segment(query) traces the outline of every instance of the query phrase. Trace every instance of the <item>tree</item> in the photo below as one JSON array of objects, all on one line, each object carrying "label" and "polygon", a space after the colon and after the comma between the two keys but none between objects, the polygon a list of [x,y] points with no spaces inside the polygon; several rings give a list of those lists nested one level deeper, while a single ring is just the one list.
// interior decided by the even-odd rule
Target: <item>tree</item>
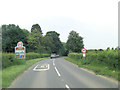
[{"label": "tree", "polygon": [[23,36],[24,39],[23,40],[24,43],[23,43],[26,48],[26,52],[28,52],[28,48],[27,50],[28,46],[28,41],[27,43],[28,39],[29,38],[27,38],[30,33],[28,30],[24,29],[22,29],[23,33],[24,33]]},{"label": "tree", "polygon": [[53,39],[53,44],[56,45],[52,48],[52,52],[55,53],[62,55],[64,51],[63,48],[63,46],[59,38],[60,33],[59,35],[58,33],[54,31],[50,31],[46,33],[46,36],[52,37]]},{"label": "tree", "polygon": [[42,44],[42,40],[43,36],[42,36],[41,32],[40,32],[36,29],[30,33],[27,38],[28,39],[27,44],[28,42],[29,51],[34,52],[32,51],[37,52],[39,52],[40,53],[45,50],[44,49],[44,48]]},{"label": "tree", "polygon": [[109,47],[105,50],[109,51],[110,49],[110,47]]},{"label": "tree", "polygon": [[40,24],[34,24],[33,26],[32,24],[31,32],[35,31],[33,30],[39,30],[37,31],[41,32],[41,34],[43,34],[40,26],[38,25]]},{"label": "tree", "polygon": [[69,52],[66,47],[66,43],[64,42],[62,42],[64,50],[64,54],[62,55],[67,56]]},{"label": "tree", "polygon": [[28,44],[26,44],[27,40],[26,38],[26,34],[17,24],[17,26],[13,24],[8,24],[10,25],[2,25],[2,48],[3,52],[14,52],[14,49],[16,45],[17,47],[17,43],[20,41],[22,41],[25,46]]},{"label": "tree", "polygon": [[54,42],[52,37],[48,36],[45,35],[43,38],[43,44],[45,48],[45,51],[49,53],[52,53],[52,49],[55,47]]},{"label": "tree", "polygon": [[114,50],[113,46],[111,50]]},{"label": "tree", "polygon": [[72,30],[69,34],[68,39],[66,45],[67,50],[74,52],[81,52],[81,50],[84,46],[83,42],[83,38],[81,36],[80,37],[78,32],[77,34],[77,32]]}]

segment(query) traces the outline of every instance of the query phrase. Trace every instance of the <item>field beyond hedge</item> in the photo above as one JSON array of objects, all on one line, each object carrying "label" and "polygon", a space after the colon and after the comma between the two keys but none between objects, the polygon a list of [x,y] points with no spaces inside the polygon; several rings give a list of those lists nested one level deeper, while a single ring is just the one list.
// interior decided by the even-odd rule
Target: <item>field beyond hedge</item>
[{"label": "field beyond hedge", "polygon": [[119,78],[118,73],[120,74],[118,61],[119,62],[120,62],[118,58],[118,51],[110,50],[108,51],[91,51],[86,53],[86,58],[83,58],[83,54],[81,53],[69,53],[68,57],[64,58],[71,62],[76,64],[80,67],[82,67],[87,68],[92,70],[97,74],[109,76],[114,78],[118,80],[120,80],[120,76]]}]

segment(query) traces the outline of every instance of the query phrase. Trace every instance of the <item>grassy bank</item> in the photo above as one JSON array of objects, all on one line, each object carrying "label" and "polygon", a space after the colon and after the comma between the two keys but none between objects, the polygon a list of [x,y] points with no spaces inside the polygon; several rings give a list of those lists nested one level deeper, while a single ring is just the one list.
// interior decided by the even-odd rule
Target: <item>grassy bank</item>
[{"label": "grassy bank", "polygon": [[2,87],[5,88],[10,86],[12,82],[15,78],[26,70],[35,63],[41,60],[45,59],[47,58],[40,58],[36,59],[33,59],[26,61],[26,64],[18,65],[14,65],[6,68],[2,70]]},{"label": "grassy bank", "polygon": [[[110,58],[111,53],[113,52],[99,52],[95,53],[94,51],[93,53],[89,52],[91,53],[86,53],[86,57],[85,61],[82,57],[82,54],[80,53],[70,53],[65,59],[79,66],[79,67],[83,67],[94,71],[96,74],[103,75],[114,78],[120,81],[120,77],[118,76],[119,72],[118,74],[119,71],[118,68],[117,64],[118,66],[117,60],[118,58],[116,53],[116,57],[115,54],[113,58],[113,54]],[[106,53],[110,56],[108,58],[108,56],[105,55],[107,54],[100,54],[102,53]]]}]

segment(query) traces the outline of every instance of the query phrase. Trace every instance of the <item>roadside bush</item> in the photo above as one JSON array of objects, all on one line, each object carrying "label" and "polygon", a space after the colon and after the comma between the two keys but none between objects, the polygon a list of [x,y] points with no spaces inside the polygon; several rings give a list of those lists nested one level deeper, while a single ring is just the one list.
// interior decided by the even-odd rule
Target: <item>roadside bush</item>
[{"label": "roadside bush", "polygon": [[82,54],[80,53],[70,53],[69,52],[68,57],[73,58],[77,60],[78,59],[82,59]]},{"label": "roadside bush", "polygon": [[14,65],[18,64],[16,65],[22,64],[22,60],[17,59],[15,58],[15,54],[11,53],[3,53],[2,56],[2,68],[4,68]]},{"label": "roadside bush", "polygon": [[92,52],[94,51],[90,52],[90,50],[87,54],[86,52],[86,56],[85,60],[81,57],[83,57],[82,54],[83,53],[69,53],[68,57],[71,58],[75,59],[76,60],[80,60],[81,64],[84,65],[88,64],[95,65],[102,65],[100,66],[105,65],[110,69],[113,69],[118,70],[118,59],[119,61],[118,56],[118,51],[110,50],[108,51],[102,51]]},{"label": "roadside bush", "polygon": [[[2,53],[2,69],[3,69],[10,66],[14,65],[18,65],[23,64],[23,60],[21,59],[17,59],[15,58],[15,54],[13,53]],[[38,58],[47,57],[50,55],[48,54],[42,54],[31,52],[30,53],[26,53],[26,57],[25,60],[28,60]]]},{"label": "roadside bush", "polygon": [[42,56],[38,53],[30,52],[31,53],[26,53],[26,59],[24,60],[28,60],[38,58]]}]

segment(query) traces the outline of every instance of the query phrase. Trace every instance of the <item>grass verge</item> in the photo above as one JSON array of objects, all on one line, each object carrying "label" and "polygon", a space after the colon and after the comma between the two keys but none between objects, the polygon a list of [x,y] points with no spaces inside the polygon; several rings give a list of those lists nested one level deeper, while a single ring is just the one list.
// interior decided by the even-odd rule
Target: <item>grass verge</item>
[{"label": "grass verge", "polygon": [[47,58],[38,58],[36,59],[32,59],[28,61],[26,61],[26,64],[18,65],[11,66],[6,68],[2,70],[2,87],[5,88],[9,87],[13,81],[14,80],[16,80],[14,79],[26,70],[31,66],[37,62],[41,60],[45,59]]},{"label": "grass verge", "polygon": [[69,58],[70,57],[65,57],[65,59],[77,65],[79,66],[77,67],[81,67],[89,69],[95,72],[96,74],[101,75],[102,75],[113,78],[120,81],[120,77],[118,75],[118,71],[114,70],[110,70],[107,66],[103,65],[93,64],[83,65],[81,64],[81,60],[77,60]]}]

